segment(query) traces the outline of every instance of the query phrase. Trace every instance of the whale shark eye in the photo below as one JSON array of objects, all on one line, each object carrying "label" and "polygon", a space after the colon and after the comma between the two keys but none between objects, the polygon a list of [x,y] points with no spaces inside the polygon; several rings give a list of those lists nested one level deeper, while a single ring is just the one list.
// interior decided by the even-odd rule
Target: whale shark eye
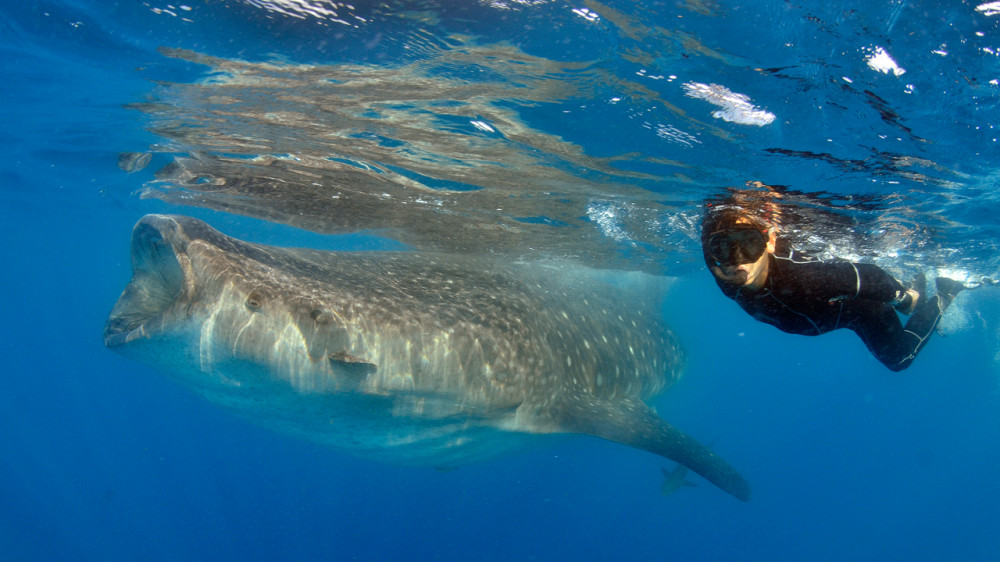
[{"label": "whale shark eye", "polygon": [[246,307],[252,311],[256,312],[260,310],[264,303],[264,298],[263,294],[258,291],[252,291],[247,297],[245,303]]}]

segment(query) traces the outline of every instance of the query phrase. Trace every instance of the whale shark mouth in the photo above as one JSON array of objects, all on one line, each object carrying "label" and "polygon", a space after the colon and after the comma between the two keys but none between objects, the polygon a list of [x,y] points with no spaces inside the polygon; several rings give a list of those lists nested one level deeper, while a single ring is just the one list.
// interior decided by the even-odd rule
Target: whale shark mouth
[{"label": "whale shark mouth", "polygon": [[123,345],[137,339],[148,337],[164,324],[163,315],[185,291],[185,274],[180,262],[178,249],[175,245],[176,236],[171,236],[177,228],[176,223],[167,217],[153,215],[145,217],[134,227],[131,243],[131,256],[133,276],[116,303],[106,323],[104,334],[105,346],[112,347]]}]

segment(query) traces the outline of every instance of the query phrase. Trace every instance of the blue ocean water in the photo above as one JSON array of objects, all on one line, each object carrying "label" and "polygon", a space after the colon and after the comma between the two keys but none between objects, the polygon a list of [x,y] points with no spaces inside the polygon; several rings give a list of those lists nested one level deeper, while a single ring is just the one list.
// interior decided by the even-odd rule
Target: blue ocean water
[{"label": "blue ocean water", "polygon": [[[817,217],[817,227],[798,233],[801,242],[882,265],[902,276],[931,269],[969,279],[999,276],[996,176],[1000,6],[987,2],[550,2],[542,1],[342,3],[246,0],[174,3],[75,1],[8,3],[1,5],[0,208],[3,307],[0,400],[0,541],[4,559],[327,559],[546,560],[550,559],[993,560],[1000,553],[999,424],[997,290],[988,286],[962,295],[913,367],[898,375],[884,370],[849,331],[812,338],[790,336],[755,322],[722,296],[699,261],[695,227],[704,199],[750,180],[788,186],[802,215]],[[342,239],[155,195],[172,192],[154,175],[177,156],[214,149],[247,155],[253,143],[272,142],[262,153],[294,155],[336,146],[341,159],[361,168],[366,154],[316,132],[340,118],[365,151],[384,149],[380,163],[408,179],[488,191],[513,182],[542,185],[556,199],[573,199],[573,188],[604,205],[587,218],[637,266],[677,278],[664,313],[690,358],[684,380],[655,403],[660,415],[714,447],[752,482],[755,497],[744,505],[705,483],[661,497],[661,458],[586,436],[449,472],[384,465],[278,435],[227,415],[162,375],[103,348],[103,321],[130,276],[128,247],[130,227],[146,212],[198,215],[231,235],[267,243],[324,247],[378,244],[370,238]],[[309,72],[363,75],[371,86],[314,104]],[[128,174],[117,166],[121,152],[152,152],[150,167]],[[249,99],[237,116],[214,120],[235,91]],[[524,220],[555,224],[580,218],[553,212]],[[268,115],[310,114],[308,124]],[[411,92],[390,97],[411,84],[431,102]],[[478,173],[465,173],[461,164],[475,159]]]}]

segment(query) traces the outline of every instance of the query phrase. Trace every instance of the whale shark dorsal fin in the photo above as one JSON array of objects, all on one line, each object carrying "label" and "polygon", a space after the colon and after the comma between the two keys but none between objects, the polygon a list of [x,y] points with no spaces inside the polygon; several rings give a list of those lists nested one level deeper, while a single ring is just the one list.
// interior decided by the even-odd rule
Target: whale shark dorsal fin
[{"label": "whale shark dorsal fin", "polygon": [[[544,414],[538,416],[540,425],[537,431],[585,433],[654,453],[674,461],[697,473],[728,493],[741,500],[748,501],[750,497],[750,484],[726,461],[717,455],[710,449],[657,416],[650,408],[640,401],[631,399],[604,399],[585,394],[573,396],[562,395],[555,403],[548,406]],[[546,427],[546,422],[555,427]]]},{"label": "whale shark dorsal fin", "polygon": [[351,355],[342,351],[329,354],[328,360],[336,375],[359,379],[375,373],[377,370],[377,366],[365,360]]}]

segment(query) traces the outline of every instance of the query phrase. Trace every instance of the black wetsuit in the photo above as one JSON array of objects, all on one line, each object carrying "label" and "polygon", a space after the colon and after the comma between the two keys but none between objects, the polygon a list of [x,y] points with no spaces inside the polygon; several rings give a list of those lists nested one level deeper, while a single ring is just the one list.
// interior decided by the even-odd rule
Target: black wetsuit
[{"label": "black wetsuit", "polygon": [[754,291],[716,279],[723,292],[738,303],[745,311],[760,321],[773,325],[786,332],[805,335],[818,335],[841,328],[851,329],[859,335],[873,355],[891,370],[898,371],[908,367],[927,341],[951,299],[947,297],[922,295],[904,328],[892,304],[907,289],[888,273],[876,266],[845,261],[820,261],[792,250],[786,241],[778,240],[776,253],[769,256],[769,269],[766,281],[761,290]]}]

